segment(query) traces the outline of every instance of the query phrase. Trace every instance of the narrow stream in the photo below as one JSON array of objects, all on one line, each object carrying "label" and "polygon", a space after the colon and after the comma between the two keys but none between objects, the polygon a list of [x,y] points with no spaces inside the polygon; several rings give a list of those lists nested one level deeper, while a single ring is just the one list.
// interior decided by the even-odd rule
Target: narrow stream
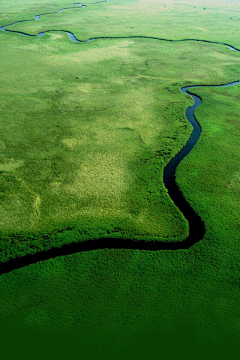
[{"label": "narrow stream", "polygon": [[[195,212],[190,205],[186,200],[178,187],[176,183],[175,176],[176,170],[179,164],[191,151],[197,142],[201,134],[201,128],[195,117],[194,112],[196,108],[200,106],[202,102],[200,97],[191,93],[189,90],[194,88],[205,87],[210,87],[211,85],[197,85],[193,86],[184,87],[180,90],[185,94],[189,94],[193,99],[195,103],[187,109],[185,114],[193,129],[192,133],[189,139],[186,144],[176,156],[168,163],[164,169],[163,179],[165,187],[167,188],[169,195],[173,201],[183,214],[188,221],[189,225],[189,235],[184,241],[185,245],[188,247],[192,245],[202,239],[205,233],[205,229],[204,224],[201,219],[199,215],[195,213]],[[211,87],[228,87],[240,84],[240,80],[232,83],[221,85],[216,85]]]},{"label": "narrow stream", "polygon": [[[200,217],[192,208],[186,200],[176,184],[175,175],[177,167],[182,160],[189,154],[197,142],[201,133],[201,129],[194,115],[195,109],[202,104],[201,98],[191,93],[191,89],[199,87],[227,87],[240,84],[240,80],[231,83],[220,85],[195,85],[181,88],[182,92],[191,96],[195,103],[186,110],[186,117],[193,128],[192,134],[186,144],[174,158],[168,163],[164,169],[163,180],[170,197],[183,214],[188,221],[189,225],[189,235],[183,242],[168,242],[148,241],[128,239],[105,238],[93,240],[89,240],[82,243],[75,243],[64,245],[60,248],[54,248],[31,255],[24,256],[19,259],[14,259],[0,265],[0,273],[5,273],[27,265],[59,256],[63,256],[79,252],[95,250],[107,248],[112,249],[130,249],[149,250],[153,251],[160,250],[172,250],[187,249],[202,239],[205,233],[205,227]],[[196,41],[227,46],[231,50],[240,52],[240,50],[226,43],[215,42],[206,40],[192,39],[173,40],[144,36],[108,37],[100,37],[92,38],[83,41],[76,38],[73,33],[65,30],[48,30],[34,35],[7,29],[8,26],[28,21],[36,21],[48,13],[38,15],[32,20],[24,20],[0,27],[0,30],[17,33],[26,36],[42,36],[46,33],[56,31],[61,31],[67,33],[72,41],[82,43],[86,43],[90,41],[102,39],[124,39],[135,38],[152,39],[162,41],[174,42],[189,41]],[[79,3],[75,3],[76,6],[62,9],[53,13],[59,13],[63,11],[77,6],[86,7],[86,5]],[[97,3],[108,2],[108,0],[97,2]]]},{"label": "narrow stream", "polygon": [[10,26],[25,22],[34,21],[38,21],[42,16],[46,15],[57,14],[70,9],[78,9],[79,7],[84,8],[88,7],[90,5],[100,4],[103,3],[110,2],[110,0],[103,0],[86,5],[82,3],[74,3],[75,6],[67,7],[54,12],[45,13],[37,15],[33,19],[27,20],[23,20],[19,21],[0,27],[0,30],[15,33],[22,35],[32,37],[42,37],[44,34],[52,32],[63,32],[68,34],[71,41],[79,43],[86,43],[94,40],[109,39],[150,39],[168,42],[180,42],[191,41],[222,45],[227,47],[232,50],[239,52],[239,49],[231,45],[226,43],[208,40],[198,39],[193,38],[177,39],[170,39],[154,37],[141,35],[119,36],[107,36],[95,37],[84,40],[77,39],[73,33],[67,30],[51,30],[51,29],[38,33],[37,35],[29,34],[23,32],[10,29],[6,29]]}]

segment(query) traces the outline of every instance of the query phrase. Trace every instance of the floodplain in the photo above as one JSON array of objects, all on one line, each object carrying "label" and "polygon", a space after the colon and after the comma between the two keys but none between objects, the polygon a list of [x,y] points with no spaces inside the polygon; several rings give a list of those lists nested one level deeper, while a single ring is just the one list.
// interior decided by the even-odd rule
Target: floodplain
[{"label": "floodplain", "polygon": [[[1,262],[71,243],[104,238],[167,242],[182,242],[189,232],[188,222],[168,195],[162,179],[164,166],[183,148],[191,133],[191,127],[185,116],[185,111],[192,103],[192,99],[181,93],[181,87],[191,85],[218,85],[238,81],[239,53],[223,45],[198,41],[167,42],[148,38],[123,38],[131,36],[159,37],[171,40],[194,39],[225,43],[240,48],[236,27],[240,16],[240,9],[234,1],[222,6],[216,0],[211,5],[154,1],[145,2],[139,1],[114,0],[96,5],[88,1],[85,8],[68,9],[58,14],[42,15],[40,19],[9,26],[9,30],[35,35],[45,30],[55,30],[40,37],[34,36],[29,37],[8,31],[0,31],[1,121],[0,155],[1,233]],[[122,343],[129,341],[124,333],[124,320],[127,315],[129,337],[153,327],[164,329],[169,333],[186,318],[198,332],[199,342],[221,344],[219,333],[231,335],[233,343],[238,332],[237,289],[239,250],[239,150],[237,146],[239,129],[239,86],[228,88],[209,87],[195,88],[191,91],[201,97],[202,103],[195,114],[202,131],[198,144],[177,168],[176,181],[185,198],[204,222],[206,233],[203,239],[188,250],[147,252],[136,250],[99,250],[55,258],[4,274],[0,277],[1,299],[4,311],[1,315],[3,320],[10,319],[10,330],[15,332],[19,326],[27,332],[34,326],[37,331],[47,328],[53,332],[83,334],[86,343],[93,324],[98,341],[104,345],[118,329]],[[0,14],[0,27],[75,5],[71,2],[56,1],[36,3],[32,1],[4,1]],[[67,34],[59,30],[71,31],[78,39],[85,40],[98,37],[121,37],[109,39],[98,39],[84,44],[71,42]],[[105,314],[112,305],[111,317]],[[99,317],[103,312],[102,323],[98,323]],[[173,25],[169,31],[170,18]],[[186,19],[185,27],[181,19]]]}]

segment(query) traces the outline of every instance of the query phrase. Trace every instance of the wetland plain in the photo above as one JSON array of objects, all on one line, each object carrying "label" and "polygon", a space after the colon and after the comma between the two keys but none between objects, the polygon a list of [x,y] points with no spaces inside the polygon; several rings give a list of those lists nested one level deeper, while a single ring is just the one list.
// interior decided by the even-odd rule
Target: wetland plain
[{"label": "wetland plain", "polygon": [[[26,335],[31,328],[40,333],[45,329],[51,333],[70,334],[87,344],[93,327],[96,341],[93,346],[106,346],[118,331],[117,347],[124,347],[136,335],[155,328],[166,334],[172,334],[172,329],[187,323],[196,330],[198,344],[220,345],[223,337],[234,344],[239,332],[237,302],[239,291],[237,286],[239,253],[239,95],[239,40],[237,34],[240,18],[240,8],[234,0],[226,4],[216,0],[209,4],[194,2],[115,0],[96,3],[87,0],[83,6],[67,1],[10,0],[0,2],[0,72],[1,80],[0,197],[0,256],[2,269],[13,260],[12,271],[0,276],[2,323],[8,322],[9,332],[18,333],[19,326]],[[185,200],[205,226],[200,238],[187,248],[182,244],[189,235],[190,223],[169,193],[163,177],[165,167],[184,147],[193,130],[185,115],[194,100],[190,94],[197,96],[202,103],[194,112],[201,131],[200,139],[171,175]],[[93,248],[86,252],[82,249],[55,256],[18,265],[24,257],[65,247],[70,244],[81,244],[94,242]],[[107,239],[105,250],[96,244]],[[190,87],[188,96],[180,91],[184,87]],[[79,41],[71,41],[67,32],[74,35]],[[234,86],[221,87],[217,85],[234,83]],[[175,244],[176,250],[166,248]]]}]

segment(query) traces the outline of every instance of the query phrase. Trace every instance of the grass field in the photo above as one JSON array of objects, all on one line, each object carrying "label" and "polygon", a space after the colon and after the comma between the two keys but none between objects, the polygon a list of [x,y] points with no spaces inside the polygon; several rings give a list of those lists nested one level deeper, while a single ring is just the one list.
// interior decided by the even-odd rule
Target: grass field
[{"label": "grass field", "polygon": [[[49,29],[56,30],[63,29],[72,31],[78,39],[86,40],[92,37],[105,36],[126,36],[137,35],[152,36],[170,39],[194,38],[229,43],[236,47],[240,48],[239,34],[240,4],[236,1],[222,2],[219,7],[219,2],[212,1],[198,2],[187,1],[185,2],[150,0],[151,1],[139,0],[113,0],[110,2],[92,5],[86,8],[82,8],[70,9],[61,13],[48,15],[41,17],[38,21],[14,25],[8,29],[23,31],[31,34],[35,34]],[[31,16],[29,11],[28,16],[22,19],[31,19],[37,14],[35,9],[32,5],[31,11],[34,10]],[[56,5],[55,10],[59,10],[63,3],[56,1]],[[67,1],[63,7],[71,6],[74,4]],[[46,12],[53,7],[45,6]],[[21,19],[15,15],[10,19]]]},{"label": "grass field", "polygon": [[[1,109],[2,124],[1,139],[3,146],[1,170],[1,182],[3,197],[1,226],[5,251],[3,257],[19,252],[33,252],[52,245],[104,236],[130,238],[157,239],[161,241],[181,241],[187,235],[187,223],[168,196],[162,181],[163,167],[181,148],[189,136],[191,129],[184,116],[185,110],[190,102],[180,91],[181,85],[200,83],[225,83],[235,79],[235,67],[238,63],[238,54],[222,46],[198,43],[185,43],[167,44],[152,40],[103,40],[83,46],[69,42],[66,35],[47,34],[46,39],[31,38],[26,44],[26,38],[7,33],[2,35],[2,45],[7,51],[1,53],[1,65],[4,72],[2,83],[3,105]],[[45,240],[47,234],[53,232],[52,239]],[[68,233],[58,235],[59,229]],[[194,61],[191,55],[194,47]],[[16,237],[10,236],[13,231]]]},{"label": "grass field", "polygon": [[[142,39],[100,40],[81,45],[71,42],[65,33],[46,34],[41,38],[28,38],[14,34],[0,32],[1,121],[0,156],[0,196],[1,263],[18,256],[70,242],[107,236],[114,237],[164,241],[182,241],[187,235],[189,225],[169,198],[162,181],[163,168],[185,143],[192,130],[183,114],[192,101],[179,91],[181,86],[194,84],[220,84],[238,80],[239,54],[223,46],[196,42],[169,43]],[[229,351],[235,347],[239,333],[238,287],[239,271],[239,151],[237,144],[239,129],[239,86],[231,88],[200,88],[193,91],[204,100],[196,114],[203,131],[198,144],[177,170],[177,181],[186,198],[205,222],[206,234],[203,240],[188,250],[151,252],[123,250],[101,250],[61,257],[20,269],[0,276],[0,313],[4,339],[22,334],[22,347],[30,332],[35,339],[44,335],[71,338],[74,346],[79,342],[84,347],[100,348],[127,349],[131,348],[131,344],[145,336],[151,344],[152,331],[159,335],[153,345],[160,343],[164,350],[170,339],[175,339],[181,352],[185,351],[181,334],[185,333],[195,347],[210,346]],[[12,29],[35,33],[47,29],[67,29],[81,39],[103,35],[147,35],[171,38],[193,37],[239,45],[234,24],[239,20],[239,8],[234,1],[220,7],[217,1],[208,6],[190,3],[168,3],[166,9],[162,2],[143,2],[114,0],[110,3],[104,3],[45,17],[38,21],[15,25]],[[73,5],[69,2],[53,1],[49,2],[17,1],[2,1],[0,5],[0,25],[32,17],[37,14]],[[190,25],[182,27],[182,20],[186,15]],[[110,25],[103,25],[103,16],[110,18]],[[170,31],[168,26],[170,15],[174,25]]]}]

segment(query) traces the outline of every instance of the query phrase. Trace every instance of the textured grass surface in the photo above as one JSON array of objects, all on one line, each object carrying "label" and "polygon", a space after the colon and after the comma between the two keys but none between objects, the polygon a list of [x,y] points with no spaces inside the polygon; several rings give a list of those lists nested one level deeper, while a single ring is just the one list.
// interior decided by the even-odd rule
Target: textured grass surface
[{"label": "textured grass surface", "polygon": [[[239,110],[240,88],[239,85],[234,88],[206,88],[194,89],[193,92],[200,96],[203,100],[202,106],[196,110],[196,116],[201,120],[202,134],[197,147],[198,151],[194,151],[188,158],[182,162],[177,171],[177,177],[179,186],[186,195],[186,197],[190,203],[195,204],[207,228],[207,232],[211,233],[211,238],[223,239],[227,236],[235,251],[234,257],[238,256],[239,248],[239,238],[240,232],[239,221],[240,175],[239,131],[240,127]],[[191,170],[191,177],[185,177],[183,176]],[[194,183],[197,183],[197,189],[191,189]],[[199,161],[199,152],[201,155],[201,161]]]},{"label": "textured grass surface", "polygon": [[[187,97],[180,93],[180,85],[202,83],[225,83],[236,79],[234,64],[238,64],[238,54],[224,47],[198,43],[185,43],[167,44],[152,40],[104,40],[82,46],[69,42],[66,35],[48,34],[45,39],[19,37],[7,33],[2,35],[1,67],[4,72],[2,79],[2,94],[3,104],[1,108],[2,128],[1,132],[2,152],[2,191],[5,201],[1,203],[3,216],[1,226],[4,234],[2,259],[18,252],[33,252],[44,247],[90,238],[97,238],[105,236],[131,238],[157,239],[167,241],[178,241],[186,237],[187,225],[181,214],[169,198],[162,182],[163,167],[185,143],[191,130],[183,114],[189,103]],[[70,229],[74,230],[70,236],[56,235],[59,230]],[[55,233],[51,240],[47,233]],[[13,232],[19,236],[10,237]],[[44,233],[45,241],[39,231]],[[34,238],[28,232],[35,233]]]},{"label": "textured grass surface", "polygon": [[[235,144],[237,128],[239,124],[239,88],[193,90],[203,98],[203,105],[197,112],[198,118],[205,133],[196,149],[180,167],[177,179],[188,200],[198,204],[198,209],[206,224],[207,231],[203,240],[188,250],[155,252],[118,250],[101,250],[67,256],[47,261],[5,274],[0,277],[0,314],[4,340],[20,335],[21,342],[17,349],[24,349],[24,345],[30,335],[33,344],[44,341],[54,351],[64,351],[65,345],[55,345],[63,342],[67,346],[71,344],[70,352],[79,347],[84,351],[102,350],[106,356],[107,351],[128,353],[132,349],[141,353],[158,353],[159,347],[170,356],[182,353],[187,359],[192,357],[192,351],[197,351],[206,356],[221,354],[233,355],[239,340],[239,311],[238,307],[239,293],[239,230],[237,226],[237,195],[239,190],[238,175],[239,156]],[[186,173],[190,167],[192,176],[186,182]],[[199,162],[196,158],[204,158],[204,162]],[[170,346],[174,341],[175,347]]]},{"label": "textured grass surface", "polygon": [[[67,30],[71,30],[78,39],[85,40],[92,37],[103,36],[124,36],[137,35],[152,36],[170,39],[194,38],[229,43],[236,47],[240,47],[239,36],[240,7],[237,1],[223,2],[219,7],[219,2],[203,2],[193,1],[182,2],[158,0],[130,0],[111,0],[110,2],[88,6],[87,8],[83,8],[71,9],[58,14],[44,16],[38,21],[15,25],[9,28],[9,29],[22,31],[33,34],[51,29],[56,30],[62,29]],[[56,10],[61,9],[57,7],[57,1],[56,4]],[[45,7],[46,13],[49,7]],[[31,18],[29,13],[27,18]]]},{"label": "textured grass surface", "polygon": [[[183,236],[187,225],[168,198],[161,181],[162,168],[186,141],[191,130],[183,114],[191,101],[179,91],[181,86],[191,84],[219,84],[236,80],[240,55],[224,47],[197,43],[168,44],[152,41],[134,40],[98,41],[81,46],[70,42],[67,36],[56,34],[35,39],[0,33],[1,110],[1,231],[10,233],[1,240],[2,260],[50,246],[82,237],[110,234],[117,236],[135,235],[146,236],[156,228],[148,225],[149,218],[155,224],[162,220],[161,234]],[[102,250],[62,257],[26,267],[0,276],[0,323],[2,343],[8,345],[8,352],[16,349],[25,353],[31,342],[35,349],[45,349],[44,344],[50,346],[55,353],[61,351],[64,338],[68,353],[75,347],[77,351],[107,349],[114,351],[138,349],[139,355],[168,350],[168,355],[191,357],[190,349],[216,349],[228,357],[239,342],[239,230],[237,221],[239,210],[239,153],[237,149],[239,118],[239,86],[231,88],[193,90],[204,99],[196,114],[203,130],[202,137],[194,150],[181,165],[177,173],[177,180],[185,196],[205,222],[207,231],[203,240],[188,250],[151,252],[119,250]],[[69,238],[62,233],[62,237],[45,240],[26,236],[38,229],[46,232],[66,228],[70,223],[74,230]],[[28,6],[29,16],[40,12]],[[225,42],[216,31],[212,35]],[[17,337],[21,342],[14,347]],[[111,187],[106,182],[106,175],[110,181]],[[90,206],[83,202],[87,198]],[[21,16],[26,16],[26,9]]]}]

